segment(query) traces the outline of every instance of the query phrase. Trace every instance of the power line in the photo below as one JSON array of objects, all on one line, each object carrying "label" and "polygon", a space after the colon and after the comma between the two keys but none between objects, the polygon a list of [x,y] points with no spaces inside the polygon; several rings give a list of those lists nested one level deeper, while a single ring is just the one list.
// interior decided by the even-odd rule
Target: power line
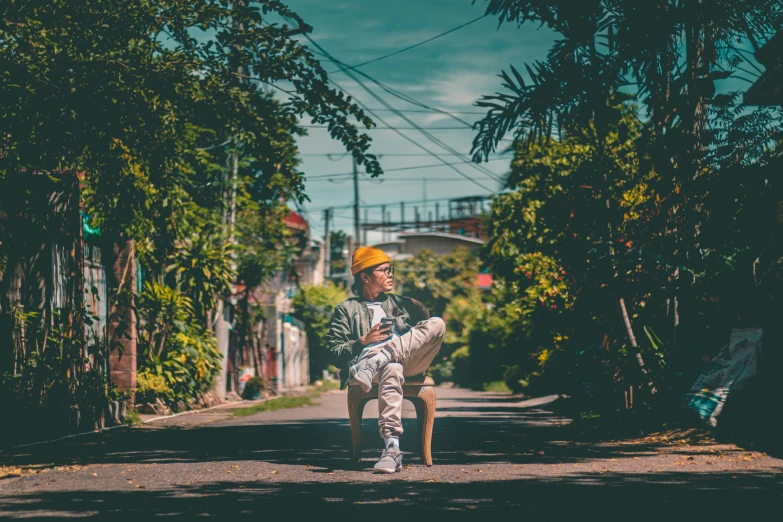
[{"label": "power line", "polygon": [[[330,208],[334,210],[345,209],[352,209],[354,205],[350,204],[350,205],[335,206],[331,205],[327,207],[323,207],[314,209],[308,209],[309,212],[321,212],[327,208]],[[362,208],[380,208],[384,206],[391,208],[392,206],[399,205],[400,202],[384,202],[386,203],[372,204],[362,204]],[[450,198],[427,199],[426,202],[429,203],[451,201],[459,198],[450,197]],[[407,205],[424,204],[425,200],[415,200],[411,201],[407,200],[403,202]],[[489,200],[494,194],[487,194],[478,196]]]},{"label": "power line", "polygon": [[[386,108],[392,110],[395,114],[414,127],[432,142],[444,149],[454,153],[464,160],[474,169],[493,177],[493,173],[484,167],[470,161],[466,156],[458,154],[455,150],[431,134],[394,108],[364,85],[362,81],[355,76],[354,72],[373,82],[382,89],[391,94],[403,100],[447,115],[472,129],[473,125],[449,113],[429,106],[400,93],[388,87],[365,73],[361,71],[346,71],[346,75],[355,81],[374,98]],[[322,55],[334,63],[347,65],[338,60],[313,40],[310,36],[305,34],[306,38],[321,51]],[[497,183],[501,183],[501,179],[497,179]],[[376,114],[377,119],[381,120]]]},{"label": "power line", "polygon": [[[384,157],[431,157],[431,154],[421,153],[384,153],[372,152],[377,158]],[[343,151],[338,152],[326,153],[301,153],[297,156],[304,157],[316,157],[337,156],[339,155],[344,157],[337,159],[351,158],[350,154]],[[439,155],[447,156],[456,154],[444,152]],[[499,155],[503,153],[496,152],[495,155]]]},{"label": "power line", "polygon": [[[472,129],[472,124],[456,116],[452,113],[436,108],[430,106],[401,93],[385,85],[361,71],[356,70],[355,72],[376,84],[380,88],[389,94],[400,99],[405,102],[428,110],[434,112],[446,115]],[[337,64],[347,65],[333,58],[328,52],[324,51],[322,47],[319,47],[323,52],[313,51],[313,52]],[[349,77],[361,85],[360,81],[354,77],[348,69],[344,69]],[[387,107],[387,110],[399,114],[399,110]],[[314,45],[319,46],[307,35],[304,36]],[[371,111],[365,107],[365,110]]]},{"label": "power line", "polygon": [[[362,128],[361,131],[368,130],[419,130],[419,127],[371,127],[367,128]],[[425,129],[429,130],[471,130],[461,126],[459,127],[429,127]],[[305,125],[298,125],[298,127],[307,128],[315,128],[328,130],[328,126],[318,125],[311,125],[307,124]]]},{"label": "power line", "polygon": [[[374,98],[387,108],[391,109],[393,108],[381,98],[374,93],[350,71],[346,71],[346,74],[355,81]],[[398,135],[431,155],[445,164],[447,161],[438,156],[415,140],[409,137],[398,130],[394,130]],[[332,62],[339,65],[341,62],[332,56],[322,47],[313,40],[308,34],[303,35],[326,56]],[[472,179],[451,165],[451,169],[467,179],[471,179],[472,182],[481,188],[489,192],[494,193],[494,191],[486,187],[482,184]],[[389,126],[383,119],[376,114],[372,114],[376,119],[385,125]],[[348,94],[344,89],[332,81],[336,86]],[[361,103],[353,97],[357,104]],[[367,110],[365,105],[361,105]],[[407,120],[405,116],[402,117]]]},{"label": "power line", "polygon": [[[411,104],[426,109],[422,111],[394,109],[390,107],[383,109],[371,109],[363,105],[362,106],[365,110],[371,113],[375,111],[387,111],[400,115],[401,112],[433,112],[445,115],[461,123],[467,127],[472,129],[474,125],[459,118],[454,114],[469,114],[484,115],[487,113],[481,112],[453,111],[447,111],[430,106],[408,95],[406,95],[382,83],[363,72],[354,69],[364,64],[359,64],[355,66],[350,66],[336,59],[317,44],[314,41],[307,33],[303,33],[306,38],[314,45],[319,48],[321,52],[317,51],[311,51],[328,59],[334,63],[345,67],[332,73],[353,70],[363,76],[391,95]],[[270,82],[256,78],[246,76],[247,79],[263,82],[279,90],[292,96],[299,94],[281,88]],[[349,77],[360,83],[356,78],[347,73]],[[501,139],[501,141],[508,141],[513,143],[514,140],[508,139]],[[483,16],[476,19],[468,23],[472,23],[482,18]],[[264,25],[273,25],[268,23],[264,23]]]},{"label": "power line", "polygon": [[[383,181],[381,184],[385,185],[389,184],[394,187],[402,187],[407,186],[420,185],[422,180],[418,178],[402,178],[404,179]],[[427,183],[451,183],[451,184],[470,181],[462,178],[452,178],[450,179],[436,179],[438,180],[427,179]],[[343,188],[325,189],[319,187],[318,192],[323,193],[337,192],[346,193],[350,192],[350,188]],[[368,180],[359,180],[368,183],[372,183]],[[426,200],[429,202],[433,200]]]},{"label": "power line", "polygon": [[[476,115],[480,115],[485,116],[487,112],[475,111],[447,111],[444,109],[438,109],[439,111],[448,112],[452,114]],[[424,113],[426,114],[434,111],[431,109],[399,109],[399,112],[408,113]],[[367,109],[376,112],[393,112],[388,109],[378,108]]]},{"label": "power line", "polygon": [[[394,112],[404,120],[415,127],[421,133],[431,141],[442,148],[453,153],[468,163],[469,161],[467,157],[458,153],[457,151],[436,138],[423,129],[419,128],[416,124],[407,117],[401,114]],[[358,83],[364,90],[385,107],[389,109],[395,109],[382,98],[377,95],[350,71],[346,71],[346,75]],[[447,162],[436,154],[425,147],[417,141],[409,137],[397,130],[393,131],[403,138],[426,152],[430,153],[444,164]],[[337,64],[342,63],[331,55],[308,35],[304,36],[322,52],[326,55],[327,59]],[[481,168],[474,163],[470,162],[469,165],[486,174],[499,183],[502,181],[486,168]],[[473,179],[472,182],[483,189],[493,193],[495,192]],[[452,165],[451,169],[467,179],[472,179]],[[389,126],[381,117],[374,113],[373,116],[386,126]],[[335,83],[336,86],[348,94],[345,90]],[[358,74],[367,77],[364,73],[357,71]]]},{"label": "power line", "polygon": [[354,70],[358,68],[405,52],[447,35],[472,24],[484,18],[487,15],[483,15],[442,33],[420,42],[388,54],[358,64],[333,71],[327,74],[334,74],[350,70]]},{"label": "power line", "polygon": [[[403,167],[388,169],[384,169],[384,173],[388,172],[403,171],[422,169],[465,164],[465,161],[461,162],[442,164],[444,163],[436,164],[432,164],[416,166]],[[305,176],[307,180],[312,180],[317,179],[348,176],[350,176],[354,173],[344,173],[326,174],[310,176]],[[508,161],[504,158],[496,158],[489,161]]]}]

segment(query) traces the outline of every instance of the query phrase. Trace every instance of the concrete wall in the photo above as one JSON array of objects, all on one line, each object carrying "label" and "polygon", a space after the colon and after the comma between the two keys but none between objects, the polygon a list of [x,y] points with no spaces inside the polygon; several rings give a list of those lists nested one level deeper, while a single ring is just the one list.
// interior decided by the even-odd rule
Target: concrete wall
[{"label": "concrete wall", "polygon": [[459,247],[465,247],[470,250],[474,250],[483,246],[483,241],[473,238],[455,235],[439,233],[429,233],[427,234],[409,234],[401,235],[399,238],[405,241],[405,253],[409,255],[415,255],[419,252],[425,249],[431,251],[438,256],[442,256],[451,253]]},{"label": "concrete wall", "polygon": [[117,309],[108,326],[109,334],[112,344],[112,349],[109,355],[109,365],[111,381],[120,389],[128,391],[136,388],[137,348],[137,331],[136,316],[131,307],[131,301],[134,297],[136,289],[136,271],[134,242],[130,241],[121,247],[115,246],[114,252],[115,264],[111,267],[113,278],[113,289],[120,288],[127,290],[118,301]]}]

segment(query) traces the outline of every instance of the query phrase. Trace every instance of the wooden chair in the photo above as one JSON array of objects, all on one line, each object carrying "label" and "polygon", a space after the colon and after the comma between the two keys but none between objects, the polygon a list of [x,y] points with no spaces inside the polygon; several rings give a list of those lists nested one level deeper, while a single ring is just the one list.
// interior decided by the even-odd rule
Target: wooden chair
[{"label": "wooden chair", "polygon": [[[436,408],[436,396],[434,382],[431,377],[416,376],[407,378],[403,386],[403,398],[412,402],[416,410],[417,421],[421,437],[421,457],[424,464],[428,467],[432,466],[431,441]],[[370,391],[365,393],[358,385],[351,384],[348,391],[348,405],[352,436],[352,460],[356,463],[360,462],[361,444],[361,428],[362,414],[366,403],[370,400],[378,398],[378,384],[374,385]]]},{"label": "wooden chair", "polygon": [[[411,401],[416,409],[417,422],[421,437],[421,455],[423,463],[428,467],[432,466],[431,442],[436,406],[436,397],[433,378],[421,375],[407,377],[403,387],[403,399]],[[351,384],[348,390],[348,405],[352,436],[352,460],[356,463],[360,462],[361,444],[361,428],[362,414],[366,403],[370,400],[378,398],[378,384],[374,385],[370,391],[366,393],[357,385]],[[430,319],[430,314],[427,308],[419,301],[415,299],[409,300],[419,311],[421,320]]]}]

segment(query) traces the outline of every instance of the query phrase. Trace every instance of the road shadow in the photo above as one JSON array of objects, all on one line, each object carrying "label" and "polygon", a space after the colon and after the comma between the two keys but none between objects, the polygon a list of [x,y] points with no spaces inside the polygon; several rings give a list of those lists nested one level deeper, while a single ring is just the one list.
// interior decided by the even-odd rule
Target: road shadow
[{"label": "road shadow", "polygon": [[[305,419],[284,421],[252,418],[209,425],[150,427],[112,431],[14,451],[0,456],[0,462],[13,465],[61,466],[78,465],[172,465],[157,470],[181,469],[176,465],[253,462],[292,466],[279,475],[265,474],[255,479],[239,476],[228,482],[220,476],[184,476],[196,472],[191,466],[184,471],[159,471],[144,489],[122,481],[109,488],[98,483],[74,482],[67,492],[47,489],[55,474],[42,474],[23,479],[25,486],[0,496],[0,518],[52,519],[82,516],[110,520],[145,520],[157,515],[187,520],[199,516],[230,518],[293,517],[343,518],[412,516],[438,520],[484,516],[532,517],[543,520],[576,520],[596,516],[610,520],[772,520],[783,507],[781,470],[701,473],[684,469],[678,472],[596,471],[584,472],[566,464],[657,456],[665,445],[668,454],[707,455],[714,452],[707,444],[684,447],[675,443],[606,441],[579,441],[566,419],[542,407],[514,407],[499,400],[472,404],[462,398],[442,401],[433,436],[433,479],[421,479],[429,474],[418,459],[417,421],[413,418],[403,418],[405,462],[414,468],[385,478],[362,473],[342,473],[357,468],[350,461],[350,428],[346,418]],[[366,417],[362,425],[364,469],[372,465],[381,450],[376,419]],[[482,465],[505,464],[484,473],[478,473]],[[439,466],[455,465],[446,475],[437,473]],[[546,466],[545,470],[531,468],[515,468],[514,465]],[[57,475],[57,480],[69,480],[68,475]]]},{"label": "road shadow", "polygon": [[[165,464],[215,462],[244,460],[314,467],[333,470],[350,470],[358,468],[350,459],[350,429],[347,419],[315,419],[261,424],[222,424],[191,427],[161,426],[153,428],[116,430],[46,445],[19,449],[0,456],[0,462],[8,465],[44,466],[111,464]],[[653,455],[660,452],[662,443],[625,445],[621,442],[581,443],[574,441],[573,433],[561,418],[548,411],[534,408],[518,409],[509,415],[506,408],[482,408],[483,415],[456,407],[460,416],[436,418],[432,442],[434,465],[476,465],[492,463],[535,464],[574,463],[600,459],[623,459]],[[379,457],[382,447],[375,419],[365,418],[362,424],[362,466],[366,467]],[[403,448],[407,464],[421,464],[417,419],[404,418]],[[698,448],[681,449],[672,443],[671,453],[699,454]],[[440,411],[448,414],[449,407]]]},{"label": "road shadow", "polygon": [[404,472],[381,482],[270,482],[264,479],[239,482],[218,482],[171,486],[164,490],[92,491],[83,490],[60,492],[42,489],[3,497],[0,517],[39,519],[89,517],[93,520],[148,520],[160,516],[178,520],[202,517],[265,519],[284,516],[286,520],[303,520],[305,516],[320,519],[372,520],[364,517],[393,517],[410,516],[425,520],[459,520],[481,516],[500,516],[536,520],[581,520],[599,516],[603,520],[752,520],[775,520],[783,507],[783,498],[780,494],[781,476],[752,473],[688,474],[676,473],[634,474],[573,474],[566,477],[532,478],[492,481],[450,482],[407,481]]}]

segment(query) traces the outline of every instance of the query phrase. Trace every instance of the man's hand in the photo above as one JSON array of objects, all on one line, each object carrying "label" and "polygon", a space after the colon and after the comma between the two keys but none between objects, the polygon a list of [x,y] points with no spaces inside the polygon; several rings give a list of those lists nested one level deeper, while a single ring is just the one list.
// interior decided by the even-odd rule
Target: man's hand
[{"label": "man's hand", "polygon": [[370,329],[366,335],[361,337],[360,340],[363,345],[366,346],[379,342],[383,341],[388,340],[391,332],[391,327],[383,324],[384,323],[380,323]]}]

